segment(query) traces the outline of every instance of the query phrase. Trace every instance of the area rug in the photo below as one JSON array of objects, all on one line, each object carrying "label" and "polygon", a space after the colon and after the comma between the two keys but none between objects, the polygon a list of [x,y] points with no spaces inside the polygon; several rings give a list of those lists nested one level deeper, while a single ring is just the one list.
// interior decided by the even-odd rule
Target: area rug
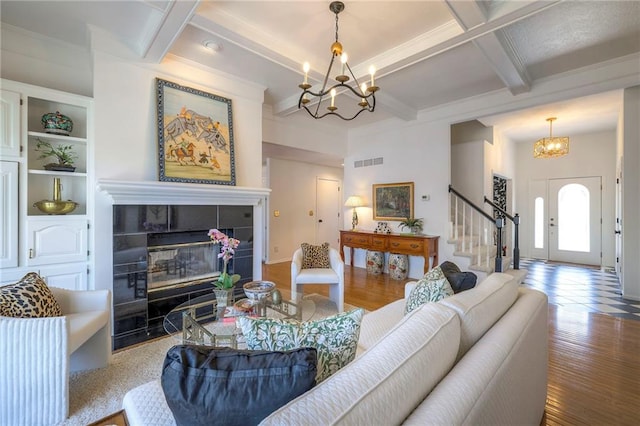
[{"label": "area rug", "polygon": [[[160,377],[162,364],[168,349],[178,343],[176,338],[167,336],[114,354],[112,362],[108,367],[86,372],[72,373],[70,377],[70,417],[60,425],[67,426],[85,426],[122,409],[122,400],[128,390]],[[305,299],[313,300],[316,306],[315,312],[311,319],[315,320],[327,317],[336,313],[335,304],[325,297],[317,294],[305,295]],[[353,305],[344,304],[345,311],[355,309]]]}]

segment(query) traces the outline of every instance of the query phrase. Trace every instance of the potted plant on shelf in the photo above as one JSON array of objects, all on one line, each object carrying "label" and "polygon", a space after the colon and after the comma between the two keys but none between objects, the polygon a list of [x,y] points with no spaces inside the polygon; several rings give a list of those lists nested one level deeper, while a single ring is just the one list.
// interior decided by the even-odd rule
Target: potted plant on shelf
[{"label": "potted plant on shelf", "polygon": [[73,172],[77,168],[74,166],[74,162],[78,155],[73,150],[73,145],[54,145],[47,141],[37,138],[36,141],[37,141],[35,151],[42,154],[37,158],[42,159],[50,157],[54,157],[57,159],[57,163],[48,163],[43,166],[46,170],[57,171],[62,171]]},{"label": "potted plant on shelf", "polygon": [[423,219],[421,218],[407,218],[400,222],[400,227],[404,229],[404,228],[408,228],[410,230],[411,234],[420,234],[423,228]]},{"label": "potted plant on shelf", "polygon": [[217,258],[223,258],[223,268],[217,280],[213,283],[216,288],[214,290],[218,303],[218,307],[227,306],[230,298],[232,299],[234,286],[241,278],[239,274],[228,275],[228,261],[233,257],[235,250],[239,245],[240,241],[236,239],[227,237],[227,235],[216,229],[211,229],[208,233],[211,240],[216,244],[221,244],[221,248]]}]

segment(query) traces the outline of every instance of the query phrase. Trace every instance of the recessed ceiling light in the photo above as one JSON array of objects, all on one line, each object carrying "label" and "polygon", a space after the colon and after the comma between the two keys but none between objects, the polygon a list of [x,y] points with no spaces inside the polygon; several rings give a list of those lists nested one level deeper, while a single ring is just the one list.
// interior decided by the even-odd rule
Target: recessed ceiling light
[{"label": "recessed ceiling light", "polygon": [[204,40],[202,44],[208,49],[214,52],[218,52],[222,50],[222,44],[214,40]]}]

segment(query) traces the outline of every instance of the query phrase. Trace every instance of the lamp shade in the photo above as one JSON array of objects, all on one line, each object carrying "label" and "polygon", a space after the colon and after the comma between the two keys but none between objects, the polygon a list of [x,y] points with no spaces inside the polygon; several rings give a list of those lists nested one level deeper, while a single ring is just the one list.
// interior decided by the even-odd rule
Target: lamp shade
[{"label": "lamp shade", "polygon": [[358,196],[352,195],[346,200],[345,205],[345,206],[350,207],[358,207],[363,206],[363,202],[361,198]]}]

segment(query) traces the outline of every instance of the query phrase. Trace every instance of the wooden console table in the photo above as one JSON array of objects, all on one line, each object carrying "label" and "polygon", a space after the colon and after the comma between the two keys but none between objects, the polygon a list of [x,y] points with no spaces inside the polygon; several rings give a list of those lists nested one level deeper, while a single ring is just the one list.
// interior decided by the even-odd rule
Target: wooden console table
[{"label": "wooden console table", "polygon": [[438,242],[439,236],[399,234],[385,234],[363,231],[340,231],[340,253],[344,262],[344,246],[350,247],[350,258],[351,266],[353,266],[353,260],[354,248],[366,249],[371,250],[418,256],[422,256],[425,260],[424,267],[425,274],[429,269],[430,259],[433,259],[433,265],[438,266]]}]

